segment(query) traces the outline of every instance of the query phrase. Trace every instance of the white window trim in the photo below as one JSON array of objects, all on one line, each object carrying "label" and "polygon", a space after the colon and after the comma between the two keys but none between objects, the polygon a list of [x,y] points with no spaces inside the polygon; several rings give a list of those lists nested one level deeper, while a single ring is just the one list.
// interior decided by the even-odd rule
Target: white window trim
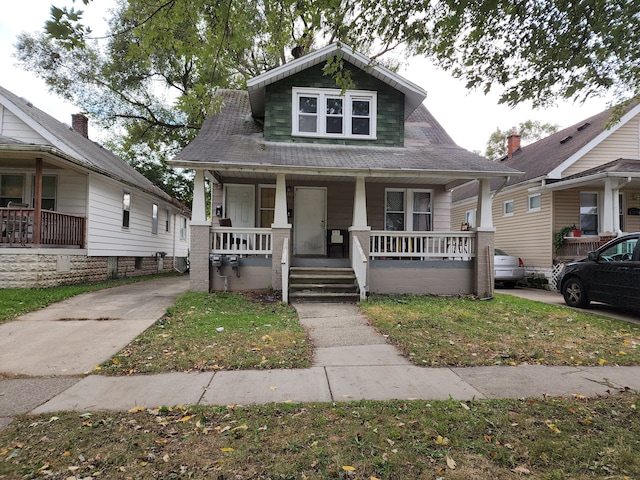
[{"label": "white window trim", "polygon": [[[537,212],[541,210],[542,201],[541,194],[532,194],[534,195],[529,195],[527,201],[527,211],[530,212]],[[540,199],[540,205],[541,206],[532,208],[531,205],[531,199],[537,197]]]},{"label": "white window trim", "polygon": [[[512,199],[503,202],[503,217],[509,217],[514,215],[515,209],[515,201]],[[512,207],[512,211],[510,212],[507,211],[507,205],[509,205],[509,203]]]},{"label": "white window trim", "polygon": [[387,224],[386,219],[388,211],[387,210],[387,192],[404,192],[404,221],[405,231],[414,231],[413,226],[413,213],[414,215],[413,196],[413,192],[422,192],[430,194],[431,208],[429,212],[417,212],[420,213],[428,213],[429,217],[429,229],[426,231],[433,231],[433,221],[434,213],[433,209],[434,193],[434,189],[414,189],[392,188],[385,188],[384,205],[384,228],[387,229]]},{"label": "white window trim", "polygon": [[[373,91],[355,90],[350,90],[341,95],[341,90],[337,89],[314,88],[300,87],[292,87],[292,136],[298,136],[320,138],[341,138],[369,140],[373,140],[377,139],[376,128],[377,106],[377,92]],[[300,96],[318,97],[317,132],[303,132],[299,131],[299,125],[298,121],[299,115],[298,108]],[[352,107],[352,100],[365,99],[370,102],[370,135],[357,135],[351,133]],[[324,110],[326,103],[326,98],[337,97],[343,99],[343,131],[341,134],[331,133],[326,133],[326,114]]]}]

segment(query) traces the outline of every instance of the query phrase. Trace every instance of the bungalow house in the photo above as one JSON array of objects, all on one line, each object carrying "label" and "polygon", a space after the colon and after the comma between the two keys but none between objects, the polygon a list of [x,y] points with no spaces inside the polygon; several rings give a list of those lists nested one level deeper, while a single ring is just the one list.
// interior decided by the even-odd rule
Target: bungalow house
[{"label": "bungalow house", "polygon": [[[508,154],[495,162],[525,172],[522,176],[504,181],[491,181],[491,191],[494,196],[493,216],[496,229],[495,245],[508,253],[522,258],[530,274],[544,275],[553,284],[554,274],[565,261],[583,257],[603,243],[624,232],[640,231],[640,105],[632,104],[625,109],[620,119],[611,125],[613,111],[607,110],[524,147],[520,147],[520,138],[515,131],[508,139]],[[452,221],[474,223],[478,186],[470,184],[453,191]]]},{"label": "bungalow house", "polygon": [[[202,291],[272,288],[283,292],[284,302],[290,297],[322,296],[366,298],[367,293],[492,294],[493,229],[488,188],[491,179],[504,179],[519,172],[459,148],[422,104],[427,93],[420,87],[342,44],[332,44],[249,80],[245,91],[220,91],[224,107],[205,121],[199,135],[169,163],[175,166],[196,170],[191,225],[191,289]],[[478,200],[479,222],[475,231],[460,231],[460,225],[450,226],[451,189],[476,178],[487,188]],[[324,75],[323,66],[335,56],[342,59],[355,87],[342,91],[331,76]],[[213,221],[205,217],[205,181],[211,182]]]},{"label": "bungalow house", "polygon": [[188,252],[188,221],[190,214],[186,207],[162,191],[121,159],[88,138],[88,119],[83,115],[74,115],[72,129],[0,86],[0,288],[42,287],[170,271],[174,268],[185,269]]}]

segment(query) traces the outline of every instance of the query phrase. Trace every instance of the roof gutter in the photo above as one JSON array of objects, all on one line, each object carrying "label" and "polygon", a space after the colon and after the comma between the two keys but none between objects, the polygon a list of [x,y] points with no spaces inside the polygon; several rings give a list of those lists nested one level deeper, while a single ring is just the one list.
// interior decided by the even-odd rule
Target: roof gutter
[{"label": "roof gutter", "polygon": [[554,191],[561,190],[581,185],[586,185],[591,184],[594,182],[608,178],[622,178],[627,180],[619,186],[630,183],[635,178],[640,178],[640,173],[635,173],[631,174],[628,172],[603,172],[583,177],[576,178],[569,180],[555,182],[550,184],[546,184],[528,189],[529,193],[537,193],[545,191]]}]

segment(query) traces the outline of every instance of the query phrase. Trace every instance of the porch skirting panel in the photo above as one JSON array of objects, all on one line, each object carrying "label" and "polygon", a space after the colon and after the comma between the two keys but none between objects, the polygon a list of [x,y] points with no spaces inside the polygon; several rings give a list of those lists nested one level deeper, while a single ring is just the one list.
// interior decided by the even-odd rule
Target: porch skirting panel
[{"label": "porch skirting panel", "polygon": [[281,289],[272,285],[272,258],[242,257],[238,259],[238,267],[231,266],[226,258],[224,258],[220,267],[210,267],[210,291],[231,291],[265,290],[271,287],[277,290]]},{"label": "porch skirting panel", "polygon": [[391,294],[431,294],[435,295],[470,294],[475,294],[474,261],[445,261],[421,262],[397,260],[371,260],[369,270],[369,289],[370,293]]},{"label": "porch skirting panel", "polygon": [[173,271],[174,261],[173,257],[90,257],[86,255],[86,251],[79,251],[67,249],[0,249],[0,288],[43,288],[64,285],[103,281],[113,278],[125,278]]}]

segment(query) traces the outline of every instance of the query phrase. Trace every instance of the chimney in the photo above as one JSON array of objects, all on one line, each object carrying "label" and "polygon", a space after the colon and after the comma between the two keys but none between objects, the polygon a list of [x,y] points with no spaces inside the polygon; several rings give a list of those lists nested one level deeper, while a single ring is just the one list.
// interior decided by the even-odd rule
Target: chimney
[{"label": "chimney", "polygon": [[516,127],[512,127],[512,132],[507,138],[507,158],[511,158],[514,152],[521,148],[520,147],[521,136],[517,132]]},{"label": "chimney", "polygon": [[88,139],[89,138],[88,133],[88,118],[83,114],[80,113],[76,114],[72,114],[72,129],[79,133],[84,137]]}]

